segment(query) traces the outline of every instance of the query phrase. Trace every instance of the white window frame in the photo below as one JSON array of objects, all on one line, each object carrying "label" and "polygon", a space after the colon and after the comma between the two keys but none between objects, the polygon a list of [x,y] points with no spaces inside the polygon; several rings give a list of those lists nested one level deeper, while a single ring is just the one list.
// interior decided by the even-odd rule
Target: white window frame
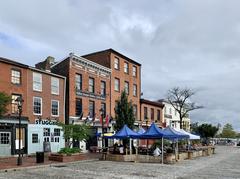
[{"label": "white window frame", "polygon": [[132,73],[133,77],[137,77],[137,67],[135,66],[133,66],[132,71],[133,69]]},{"label": "white window frame", "polygon": [[[42,92],[42,74],[34,72],[33,73],[33,90],[36,91]],[[40,78],[40,82],[34,80],[35,77],[39,77]],[[35,83],[40,84],[40,88],[36,88]]]},{"label": "white window frame", "polygon": [[137,97],[137,85],[135,84],[133,84],[133,96],[136,97]]},{"label": "white window frame", "polygon": [[[114,90],[118,92],[120,91],[120,79],[116,78],[115,77],[114,84]],[[116,81],[118,81],[118,89],[116,89],[116,85],[117,85]]]},{"label": "white window frame", "polygon": [[129,74],[129,63],[125,62],[124,63],[124,73]]},{"label": "white window frame", "polygon": [[130,82],[126,81],[124,83],[124,88],[125,92],[129,95],[130,92],[129,89],[130,88],[129,83]]},{"label": "white window frame", "polygon": [[[51,116],[55,117],[59,117],[59,100],[51,100]],[[58,103],[58,114],[56,115],[52,114],[52,107],[53,101]]]},{"label": "white window frame", "polygon": [[[33,110],[33,114],[36,115],[42,115],[42,105],[43,107],[42,98],[40,97],[33,97],[33,106],[32,104]],[[35,113],[34,110],[34,99],[40,99],[41,103],[41,113]]]},{"label": "white window frame", "polygon": [[120,63],[119,65],[120,61],[118,57],[115,57],[114,60],[114,69],[119,70],[120,68]]},{"label": "white window frame", "polygon": [[[51,94],[58,95],[59,95],[59,79],[55,77],[51,77]],[[52,90],[56,88],[57,90],[56,91]],[[54,82],[56,82],[56,86],[55,87]]]}]

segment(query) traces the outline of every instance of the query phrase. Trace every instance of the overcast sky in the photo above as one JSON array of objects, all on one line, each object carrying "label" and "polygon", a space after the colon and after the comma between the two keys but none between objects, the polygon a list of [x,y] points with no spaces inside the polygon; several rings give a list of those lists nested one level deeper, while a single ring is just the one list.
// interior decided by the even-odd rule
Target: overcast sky
[{"label": "overcast sky", "polygon": [[206,108],[191,113],[192,121],[219,123],[224,124],[228,122],[233,124],[235,129],[240,130],[240,82],[239,78],[240,70],[240,1],[236,0],[153,0],[128,0],[123,1],[117,0],[23,0],[8,0],[0,2],[0,56],[14,59],[27,64],[32,65],[50,55],[59,60],[65,57],[71,52],[82,55],[96,51],[112,48],[141,63],[142,67],[142,90],[145,98],[156,100],[165,97],[167,90],[175,86],[188,87],[197,90],[197,95],[192,99]]}]

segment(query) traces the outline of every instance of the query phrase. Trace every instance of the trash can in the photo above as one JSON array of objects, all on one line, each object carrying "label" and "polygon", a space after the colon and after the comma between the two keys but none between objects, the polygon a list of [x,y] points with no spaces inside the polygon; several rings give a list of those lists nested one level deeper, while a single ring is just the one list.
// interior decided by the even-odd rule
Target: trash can
[{"label": "trash can", "polygon": [[36,163],[44,163],[44,152],[36,152]]}]

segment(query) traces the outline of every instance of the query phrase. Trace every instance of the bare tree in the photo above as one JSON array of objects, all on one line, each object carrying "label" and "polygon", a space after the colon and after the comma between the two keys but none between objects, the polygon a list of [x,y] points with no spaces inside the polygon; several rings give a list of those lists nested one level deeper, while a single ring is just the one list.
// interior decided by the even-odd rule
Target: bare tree
[{"label": "bare tree", "polygon": [[181,89],[180,87],[174,87],[168,91],[167,98],[168,101],[178,113],[180,118],[180,127],[182,130],[182,126],[183,118],[187,117],[187,114],[191,111],[198,109],[203,108],[203,106],[199,106],[195,103],[191,101],[191,97],[195,95],[195,91],[191,90],[193,89],[185,88]]}]

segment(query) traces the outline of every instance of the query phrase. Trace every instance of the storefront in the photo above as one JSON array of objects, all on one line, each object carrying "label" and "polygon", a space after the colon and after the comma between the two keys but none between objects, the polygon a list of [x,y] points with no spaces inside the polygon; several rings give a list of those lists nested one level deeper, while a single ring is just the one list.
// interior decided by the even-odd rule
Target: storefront
[{"label": "storefront", "polygon": [[22,117],[21,120],[21,137],[19,140],[19,121],[17,117],[5,117],[1,119],[0,120],[0,156],[9,156],[18,154],[19,146],[19,141],[20,139],[21,147],[21,153],[23,154],[27,154],[28,142],[27,144],[28,139],[27,138],[28,136],[26,135],[28,131],[28,118],[26,117]]},{"label": "storefront", "polygon": [[48,144],[48,150],[52,152],[56,152],[60,151],[60,149],[65,147],[65,141],[63,136],[63,132],[61,127],[55,124],[55,123],[48,120],[40,120],[42,121],[36,120],[36,123],[34,124],[29,124],[28,127],[28,154],[32,154],[38,151],[44,151],[44,145]]}]

